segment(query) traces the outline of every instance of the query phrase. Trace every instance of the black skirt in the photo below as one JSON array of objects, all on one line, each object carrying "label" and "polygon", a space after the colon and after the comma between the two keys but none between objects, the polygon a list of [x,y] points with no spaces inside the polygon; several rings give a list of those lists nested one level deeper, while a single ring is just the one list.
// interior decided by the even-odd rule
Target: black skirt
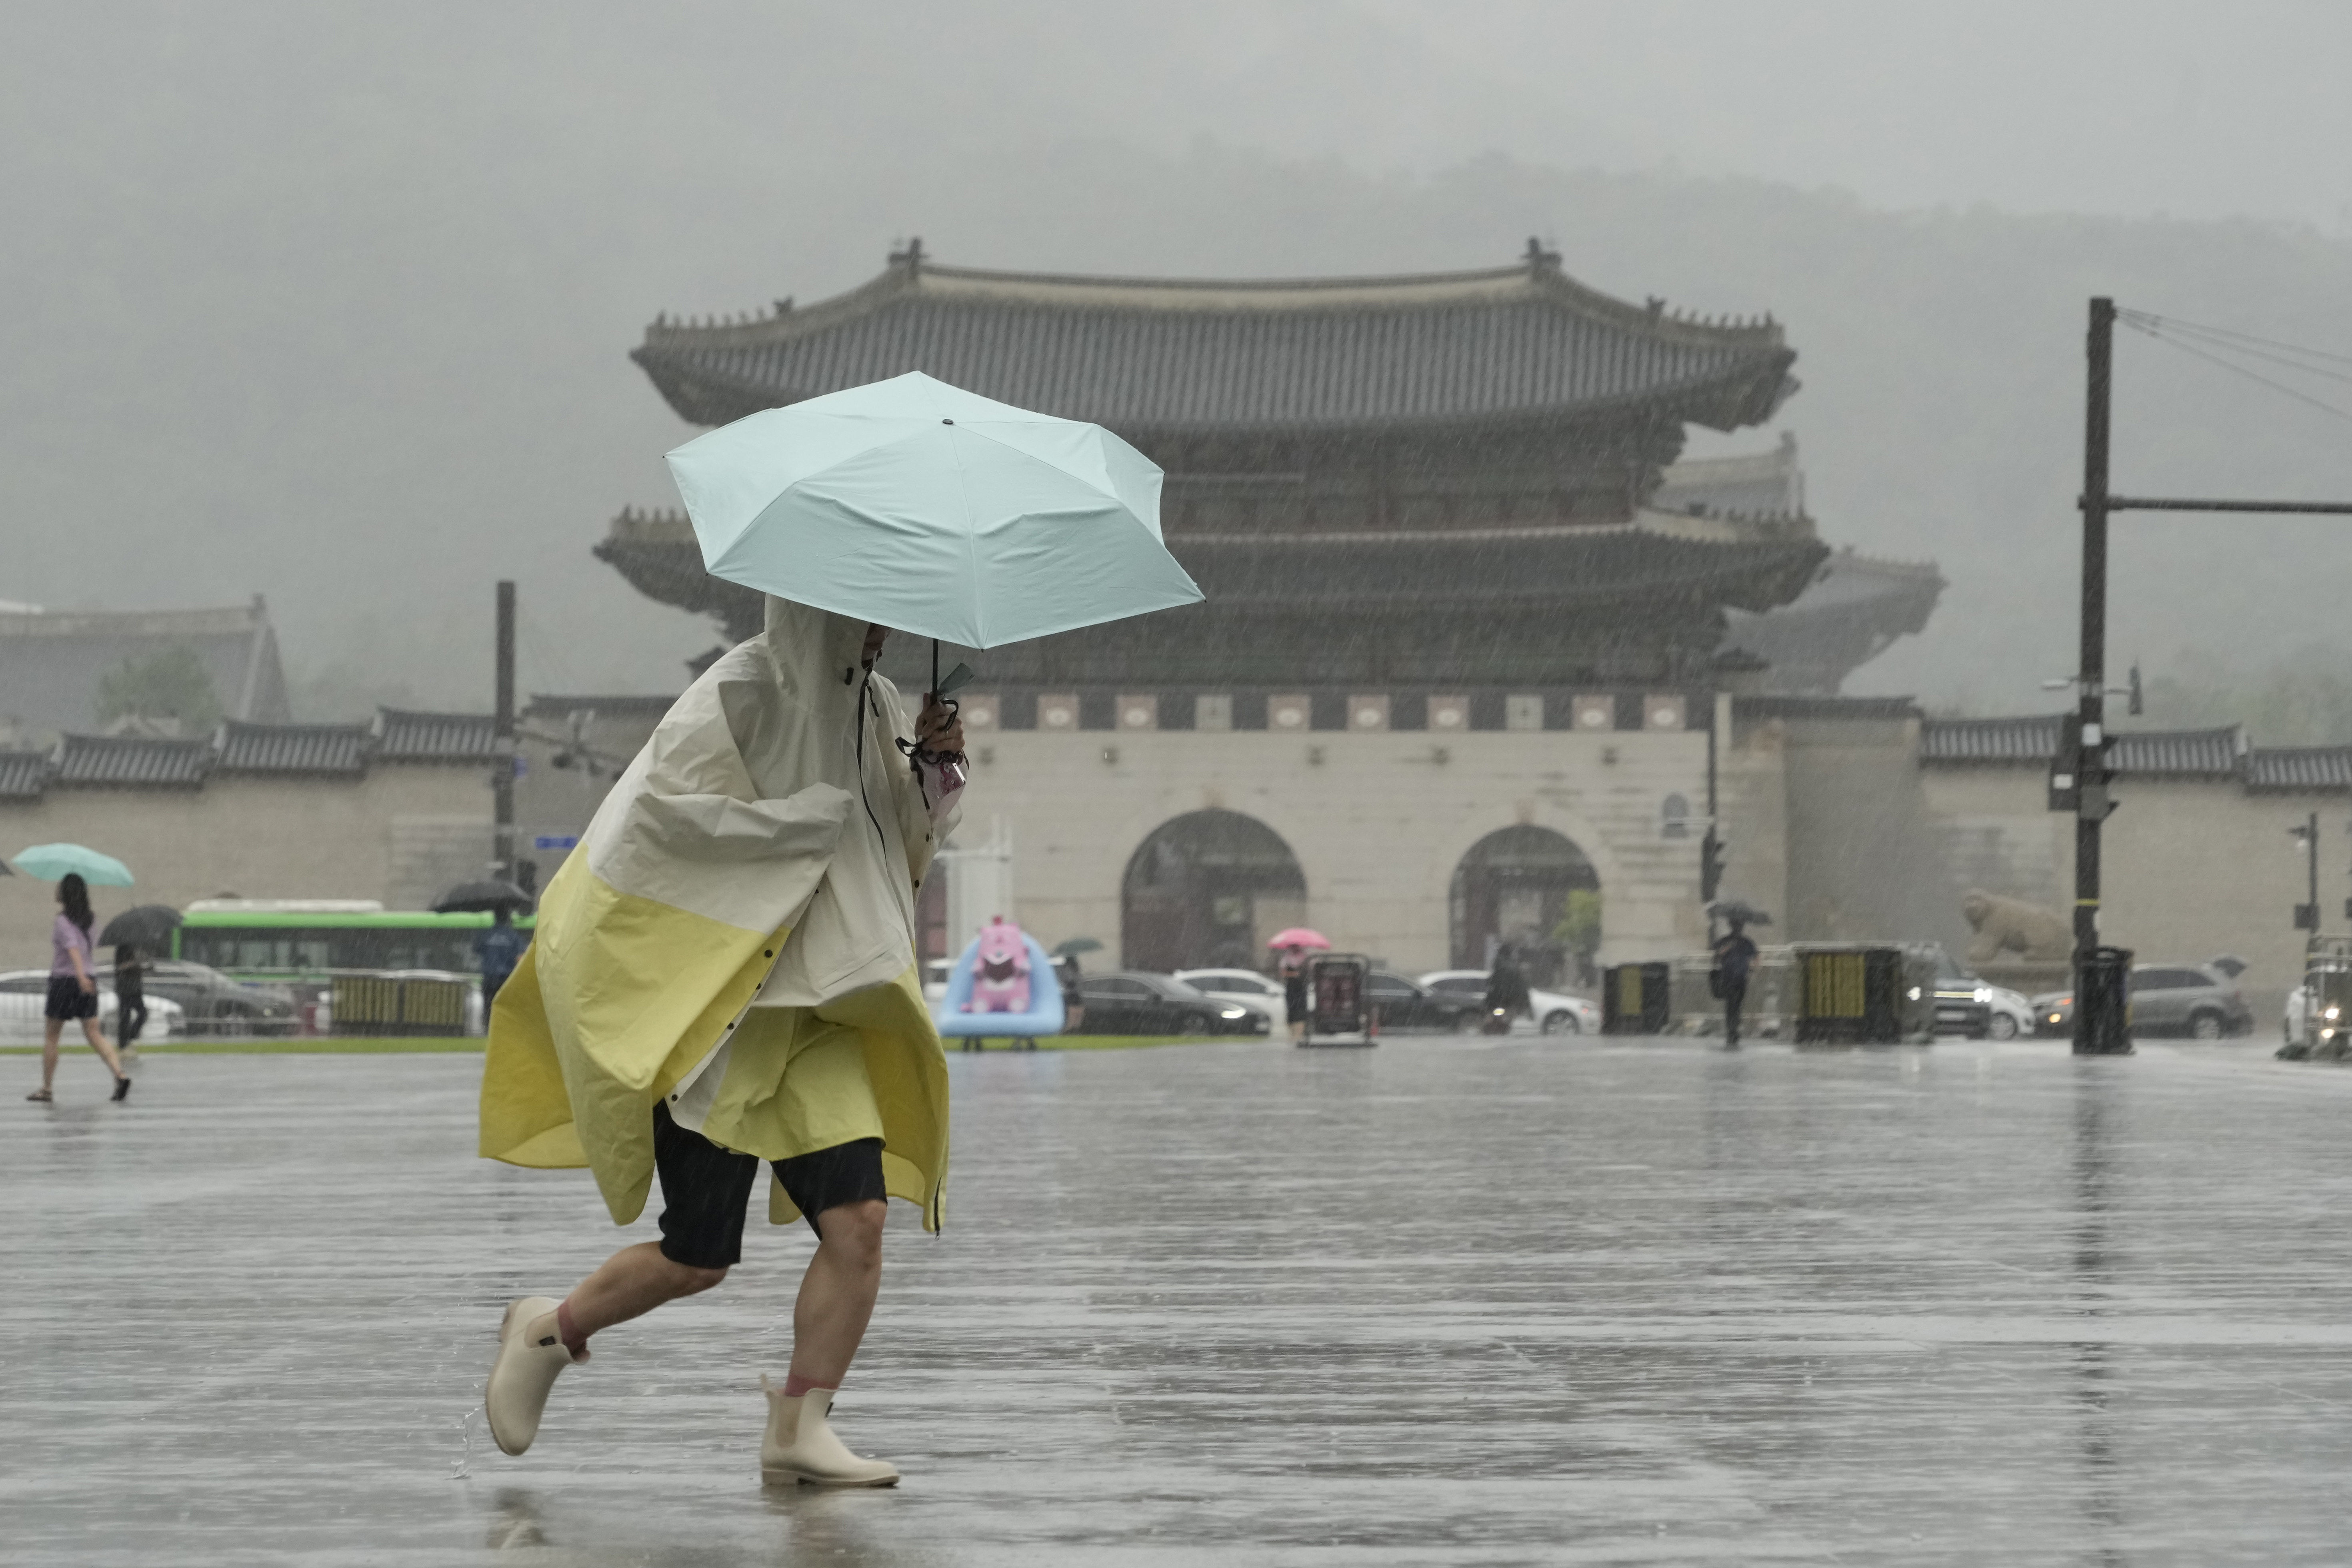
[{"label": "black skirt", "polygon": [[68,1021],[96,1017],[98,1011],[98,1001],[94,993],[85,992],[75,975],[53,975],[49,977],[44,1017],[50,1020]]}]

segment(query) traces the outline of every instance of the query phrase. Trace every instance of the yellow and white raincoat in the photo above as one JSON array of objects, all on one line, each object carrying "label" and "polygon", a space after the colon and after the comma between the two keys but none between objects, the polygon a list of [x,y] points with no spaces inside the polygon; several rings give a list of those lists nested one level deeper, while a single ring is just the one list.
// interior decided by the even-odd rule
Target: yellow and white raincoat
[{"label": "yellow and white raincoat", "polygon": [[[522,1166],[591,1168],[616,1224],[640,1215],[653,1177],[652,1106],[666,1100],[674,1121],[727,1148],[777,1161],[862,1137],[881,1136],[887,1190],[921,1206],[926,1228],[938,1230],[950,1137],[945,1058],[915,971],[915,893],[954,812],[932,800],[897,744],[914,729],[894,685],[860,668],[865,623],[771,597],[765,631],[727,653],[681,697],[619,780],[541,900],[534,941],[493,1005],[480,1107],[480,1154]],[[798,1214],[779,1185],[771,1188],[770,1219],[787,1224]]]}]

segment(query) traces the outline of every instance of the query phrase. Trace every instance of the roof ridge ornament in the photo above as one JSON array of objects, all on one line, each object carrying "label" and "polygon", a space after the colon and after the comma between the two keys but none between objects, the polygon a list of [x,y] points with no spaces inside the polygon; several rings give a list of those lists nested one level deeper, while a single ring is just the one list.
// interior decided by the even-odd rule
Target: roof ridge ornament
[{"label": "roof ridge ornament", "polygon": [[1547,272],[1557,273],[1561,269],[1561,256],[1558,250],[1547,248],[1537,236],[1529,236],[1523,258],[1531,275],[1540,275]]},{"label": "roof ridge ornament", "polygon": [[894,247],[887,255],[887,265],[896,268],[903,267],[911,276],[919,274],[921,265],[927,258],[923,248],[921,237],[918,235],[906,241],[903,247]]}]

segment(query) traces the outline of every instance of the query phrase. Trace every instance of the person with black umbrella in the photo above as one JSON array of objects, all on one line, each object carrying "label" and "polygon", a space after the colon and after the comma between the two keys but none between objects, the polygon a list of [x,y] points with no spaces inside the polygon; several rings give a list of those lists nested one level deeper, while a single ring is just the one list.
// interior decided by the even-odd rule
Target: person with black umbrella
[{"label": "person with black umbrella", "polygon": [[473,949],[482,975],[481,989],[486,1013],[520,959],[529,939],[512,924],[511,909],[502,904],[492,912],[493,924],[477,939]]}]

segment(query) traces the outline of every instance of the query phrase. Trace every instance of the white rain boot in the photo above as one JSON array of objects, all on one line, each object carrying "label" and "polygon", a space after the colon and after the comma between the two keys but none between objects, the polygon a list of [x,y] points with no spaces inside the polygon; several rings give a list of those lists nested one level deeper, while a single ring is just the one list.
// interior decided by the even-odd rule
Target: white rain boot
[{"label": "white rain boot", "polygon": [[761,1472],[764,1484],[780,1485],[801,1484],[835,1487],[886,1487],[898,1485],[900,1472],[887,1462],[859,1458],[847,1449],[830,1427],[828,1416],[835,1391],[814,1388],[803,1396],[788,1397],[763,1375],[760,1382],[770,1405],[769,1419],[761,1447]]},{"label": "white rain boot", "polygon": [[[555,1331],[551,1319],[560,1303],[546,1297],[527,1297],[510,1303],[501,1322],[498,1353],[486,1387],[485,1408],[492,1436],[501,1451],[512,1457],[525,1453],[535,1438],[550,1391],[559,1373],[575,1360]],[[532,1327],[547,1319],[535,1338]]]}]

